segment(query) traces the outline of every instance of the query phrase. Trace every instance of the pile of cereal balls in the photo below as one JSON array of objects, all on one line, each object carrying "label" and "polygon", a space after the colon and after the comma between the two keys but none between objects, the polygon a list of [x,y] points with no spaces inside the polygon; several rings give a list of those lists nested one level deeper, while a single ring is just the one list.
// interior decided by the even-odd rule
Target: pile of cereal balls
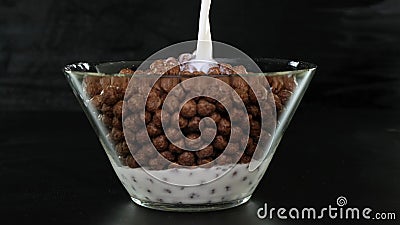
[{"label": "pile of cereal balls", "polygon": [[[144,114],[132,113],[140,109],[128,98],[128,111],[132,111],[131,115],[124,115],[125,128],[133,126],[138,121],[137,116],[144,118],[147,130],[122,129],[122,113],[125,93],[130,80],[135,71],[128,69],[122,69],[118,75],[89,75],[84,77],[83,88],[92,105],[97,111],[99,118],[108,131],[108,137],[115,147],[116,153],[123,164],[133,168],[140,167],[130,152],[125,136],[134,137],[130,139],[130,144],[135,146],[135,158],[157,169],[163,169],[170,168],[177,164],[187,166],[194,166],[206,164],[212,162],[222,165],[232,163],[236,157],[240,158],[239,163],[249,163],[253,155],[262,133],[261,124],[260,105],[275,110],[272,104],[259,104],[255,95],[248,85],[238,74],[248,74],[244,66],[232,66],[228,64],[222,64],[209,68],[207,73],[196,71],[190,72],[178,65],[178,61],[173,58],[169,58],[165,60],[156,60],[147,71],[136,71],[136,74],[162,74],[167,76],[159,79],[152,88],[146,100]],[[200,139],[200,121],[207,116],[216,123],[216,132],[206,127],[202,130],[202,137],[211,134],[216,134],[211,144],[198,151],[191,151],[183,150],[170,142],[165,135],[161,122],[161,108],[166,97],[173,88],[189,77],[202,75],[211,75],[230,85],[240,97],[247,110],[247,115],[233,115],[229,116],[224,106],[213,98],[205,97],[197,97],[185,102],[179,113],[170,114],[180,102],[186,93],[177,93],[172,97],[176,105],[168,105],[163,112],[163,118],[177,119],[182,133],[189,139],[196,140]],[[294,76],[266,76],[271,93],[278,115],[283,111],[297,84]],[[241,132],[240,126],[232,126],[232,124],[241,122],[247,116],[250,126],[249,137],[232,140],[232,147],[228,153],[219,157],[225,149],[233,134],[240,136]],[[168,165],[161,163],[160,156],[151,150],[151,146],[146,144],[147,134],[151,139],[153,145],[161,155],[171,163]],[[185,145],[184,140],[172,140],[182,146]],[[168,131],[170,135],[180,131]],[[184,87],[183,90],[189,90],[193,87]]]}]

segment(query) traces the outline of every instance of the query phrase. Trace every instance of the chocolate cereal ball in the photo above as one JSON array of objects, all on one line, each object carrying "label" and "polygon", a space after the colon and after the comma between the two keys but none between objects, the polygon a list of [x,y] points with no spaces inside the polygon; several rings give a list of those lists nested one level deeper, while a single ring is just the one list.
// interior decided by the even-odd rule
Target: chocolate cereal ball
[{"label": "chocolate cereal ball", "polygon": [[135,168],[139,167],[138,163],[136,161],[132,156],[133,155],[129,155],[126,157],[125,164],[131,168]]},{"label": "chocolate cereal ball", "polygon": [[197,113],[201,116],[208,116],[212,114],[215,110],[216,108],[215,104],[213,104],[208,101],[204,99],[200,99],[197,105]]},{"label": "chocolate cereal ball", "polygon": [[169,151],[164,151],[160,153],[164,158],[171,162],[173,162],[175,160],[175,156]]},{"label": "chocolate cereal ball", "polygon": [[196,102],[192,99],[192,100],[187,101],[183,106],[180,113],[183,117],[190,118],[196,115],[197,111],[197,106]]},{"label": "chocolate cereal ball", "polygon": [[[172,153],[180,154],[184,151],[182,149],[171,143],[168,148],[168,150]],[[184,146],[184,142],[183,139],[175,142],[179,143],[179,145]]]},{"label": "chocolate cereal ball", "polygon": [[101,96],[102,94],[102,99],[104,103],[110,106],[112,106],[119,101],[122,97],[117,87],[113,86],[108,86],[102,91]]},{"label": "chocolate cereal ball", "polygon": [[216,136],[216,137],[213,142],[213,147],[216,149],[220,150],[224,150],[226,148],[227,144],[228,144],[226,139],[223,136],[220,135]]},{"label": "chocolate cereal ball", "polygon": [[195,156],[192,152],[188,152],[186,151],[184,152],[178,156],[178,161],[177,159],[178,164],[186,166],[190,166],[194,165],[195,161]]},{"label": "chocolate cereal ball", "polygon": [[153,144],[155,148],[159,151],[162,151],[167,149],[169,144],[167,139],[165,135],[160,135],[157,137],[152,139]]},{"label": "chocolate cereal ball", "polygon": [[200,158],[205,158],[210,157],[214,154],[213,147],[214,146],[210,145],[201,150],[197,151],[196,152],[197,157]]},{"label": "chocolate cereal ball", "polygon": [[230,121],[224,118],[222,118],[218,124],[218,130],[219,134],[224,135],[229,135],[231,131],[231,125]]}]

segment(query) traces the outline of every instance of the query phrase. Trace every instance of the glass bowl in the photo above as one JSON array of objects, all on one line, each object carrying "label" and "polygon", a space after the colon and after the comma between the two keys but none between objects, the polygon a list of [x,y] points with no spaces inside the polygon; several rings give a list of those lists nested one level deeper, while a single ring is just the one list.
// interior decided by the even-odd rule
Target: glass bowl
[{"label": "glass bowl", "polygon": [[[264,91],[254,108],[249,88],[244,97],[240,95],[248,114],[227,119],[234,125],[234,121],[250,121],[250,130],[245,143],[234,145],[231,149],[236,152],[236,156],[220,156],[226,153],[215,136],[210,145],[213,150],[209,151],[183,151],[172,144],[159,128],[153,129],[156,118],[160,124],[160,116],[158,111],[162,110],[166,97],[160,97],[160,101],[153,109],[147,104],[137,108],[137,118],[142,118],[143,122],[142,126],[130,127],[128,121],[132,121],[131,115],[136,109],[129,108],[128,101],[136,95],[146,100],[148,95],[142,96],[140,92],[131,91],[137,82],[131,81],[145,76],[125,72],[134,71],[143,63],[139,61],[130,61],[99,63],[78,63],[69,65],[64,68],[64,73],[72,89],[93,127],[119,179],[135,203],[148,208],[170,211],[207,211],[225,209],[240,205],[248,201],[262,178],[273,156],[281,138],[304,94],[316,69],[315,64],[279,59],[256,59],[255,61],[263,73],[242,75],[242,78],[248,81],[255,77],[265,79]],[[194,99],[198,114],[200,102],[207,104],[209,109],[219,115],[218,120],[209,113],[197,119],[197,114],[189,119],[181,116],[187,123],[179,123],[182,133],[194,129],[190,124],[199,124],[199,120],[206,116],[214,119],[216,132],[224,141],[225,136],[219,134],[227,131],[219,129],[224,118],[224,108],[218,107],[216,101],[206,101],[201,96]],[[268,118],[271,122],[266,137],[266,143],[262,144],[262,130],[254,133],[261,122],[260,110],[264,107],[270,108]],[[181,75],[171,75],[161,79],[174,80],[174,86],[183,85],[185,81],[193,77],[183,79]],[[235,88],[235,75],[220,75],[219,79]],[[224,60],[233,65],[242,65],[239,60]],[[160,157],[169,160],[170,164],[161,164]],[[144,144],[146,136],[154,146]],[[257,155],[256,145],[262,150]],[[270,105],[266,105],[263,101],[269,101]],[[154,154],[154,149],[161,154]]]}]

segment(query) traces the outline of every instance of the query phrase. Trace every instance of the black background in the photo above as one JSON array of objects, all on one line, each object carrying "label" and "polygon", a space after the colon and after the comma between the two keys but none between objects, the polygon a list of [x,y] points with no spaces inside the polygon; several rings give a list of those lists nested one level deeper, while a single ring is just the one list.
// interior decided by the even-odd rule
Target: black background
[{"label": "black background", "polygon": [[[329,204],[335,205],[336,198],[342,195],[347,197],[350,206],[370,207],[377,211],[396,212],[400,214],[400,0],[308,0],[228,1],[214,0],[210,17],[213,39],[236,46],[252,57],[287,58],[313,62],[320,66],[264,178],[249,203],[239,208],[213,213],[188,214],[166,213],[149,210],[133,205],[114,174],[91,128],[67,84],[60,69],[66,64],[81,61],[99,61],[144,59],[154,52],[171,44],[196,39],[200,1],[171,0],[67,1],[45,0],[0,0],[0,154],[0,219],[9,224],[41,223],[58,224],[134,224],[138,222],[160,224],[171,222],[186,224],[210,223],[306,224],[313,221],[258,220],[255,211],[265,202],[276,207],[310,206],[323,207]],[[343,221],[338,219],[317,222],[373,224],[377,221]],[[385,221],[377,224],[398,224],[398,221]]]}]

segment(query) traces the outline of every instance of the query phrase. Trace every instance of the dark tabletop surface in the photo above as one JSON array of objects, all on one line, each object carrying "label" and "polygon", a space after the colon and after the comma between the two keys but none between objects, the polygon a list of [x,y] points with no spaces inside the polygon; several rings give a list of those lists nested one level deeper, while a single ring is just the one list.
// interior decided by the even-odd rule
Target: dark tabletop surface
[{"label": "dark tabletop surface", "polygon": [[[162,0],[78,1],[26,0],[14,1],[0,0],[0,224],[219,224],[400,224],[400,4],[398,0],[339,0],[335,1],[307,0],[298,1],[284,0],[257,1],[253,0],[240,0],[228,6],[224,1],[213,1],[212,25],[213,37],[238,47],[253,57],[272,57],[301,59],[316,63],[319,67],[265,175],[250,201],[245,205],[224,211],[204,213],[171,213],[145,209],[134,204],[116,176],[94,132],[61,73],[62,65],[82,60],[95,61],[144,59],[157,50],[174,43],[196,38],[199,1],[176,0],[177,7]],[[338,196],[346,196],[349,207],[370,207],[374,212],[395,212],[397,220],[302,220],[258,219],[255,212],[266,203],[272,207],[310,207],[321,208],[336,204]]]},{"label": "dark tabletop surface", "polygon": [[[1,219],[9,224],[27,224],[33,221],[37,224],[135,224],[139,222],[146,224],[163,224],[167,221],[172,221],[176,224],[308,224],[307,220],[296,221],[280,220],[261,220],[256,217],[256,210],[265,203],[277,207],[300,207],[311,206],[319,208],[335,205],[337,197],[342,196],[347,198],[349,206],[360,207],[369,207],[378,212],[396,212],[399,217],[400,201],[400,111],[380,109],[376,107],[361,109],[331,108],[327,107],[322,109],[311,104],[300,106],[267,172],[250,201],[245,205],[225,211],[206,213],[171,213],[145,209],[134,204],[114,173],[95,135],[83,113],[24,113],[2,114],[0,154],[1,176],[4,182],[0,187],[1,195]],[[374,224],[373,221],[362,220],[360,224]],[[340,220],[332,220],[340,225],[344,222]],[[383,224],[398,224],[388,220]]]}]

